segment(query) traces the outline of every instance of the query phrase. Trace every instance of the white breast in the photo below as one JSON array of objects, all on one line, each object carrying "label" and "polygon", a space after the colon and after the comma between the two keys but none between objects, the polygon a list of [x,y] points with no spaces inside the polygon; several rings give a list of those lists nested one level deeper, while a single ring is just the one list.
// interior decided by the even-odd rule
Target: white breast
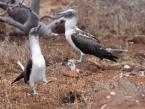
[{"label": "white breast", "polygon": [[45,61],[43,57],[41,56],[39,57],[38,57],[34,59],[31,60],[33,60],[32,63],[33,61],[32,69],[30,77],[30,81],[33,82],[39,81],[43,81],[45,77],[46,67]]},{"label": "white breast", "polygon": [[30,76],[29,83],[35,83],[37,81],[43,81],[45,78],[46,66],[44,58],[41,52],[41,51],[39,43],[39,37],[33,36],[31,36],[30,39],[30,46],[32,57],[32,68]]},{"label": "white breast", "polygon": [[73,42],[71,36],[72,33],[74,33],[74,30],[67,30],[65,33],[65,37],[68,42],[75,50],[80,51],[77,47]]}]

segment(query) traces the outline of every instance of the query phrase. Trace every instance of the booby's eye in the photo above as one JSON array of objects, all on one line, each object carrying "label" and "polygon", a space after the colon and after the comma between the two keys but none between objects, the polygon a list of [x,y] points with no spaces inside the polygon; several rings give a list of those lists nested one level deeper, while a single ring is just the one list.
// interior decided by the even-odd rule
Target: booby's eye
[{"label": "booby's eye", "polygon": [[61,24],[65,22],[66,21],[62,20],[60,22]]}]

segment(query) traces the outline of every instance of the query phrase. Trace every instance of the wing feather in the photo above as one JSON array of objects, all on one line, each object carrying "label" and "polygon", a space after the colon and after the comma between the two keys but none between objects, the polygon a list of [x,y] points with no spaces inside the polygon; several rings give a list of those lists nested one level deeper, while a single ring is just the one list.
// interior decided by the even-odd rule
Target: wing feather
[{"label": "wing feather", "polygon": [[75,32],[77,33],[73,33],[71,36],[72,40],[74,43],[83,53],[93,55],[101,59],[104,59],[105,58],[116,62],[118,58],[110,53],[110,52],[107,51],[103,48],[102,47],[100,44],[101,43],[96,42],[98,41],[93,38],[88,36],[87,38],[86,35],[80,34],[80,32]]},{"label": "wing feather", "polygon": [[24,73],[25,73],[24,77],[24,81],[26,84],[29,80],[32,68],[32,59],[28,60],[28,61],[26,65]]},{"label": "wing feather", "polygon": [[76,27],[76,32],[80,35],[84,36],[85,37],[92,38],[90,39],[94,40],[99,44],[100,43],[99,39],[91,34],[80,29]]},{"label": "wing feather", "polygon": [[19,75],[17,76],[15,80],[10,84],[12,84],[18,81],[23,78],[24,78],[24,82],[27,83],[29,80],[32,67],[32,60],[31,59],[29,60],[28,61],[25,67],[24,72],[23,72]]}]

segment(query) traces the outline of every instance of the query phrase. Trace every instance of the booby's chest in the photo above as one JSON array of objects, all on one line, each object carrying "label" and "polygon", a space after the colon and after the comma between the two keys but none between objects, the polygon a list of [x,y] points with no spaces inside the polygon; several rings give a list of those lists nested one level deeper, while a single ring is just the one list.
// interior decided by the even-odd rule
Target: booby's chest
[{"label": "booby's chest", "polygon": [[39,81],[43,80],[44,76],[45,78],[46,66],[45,61],[43,56],[38,56],[38,54],[36,58],[35,56],[37,55],[33,55],[32,58],[33,58],[32,61],[32,71],[30,77],[30,81],[34,81],[35,82],[41,80]]},{"label": "booby's chest", "polygon": [[73,37],[71,35],[76,32],[73,30],[67,30],[65,33],[65,37],[68,42],[72,47],[78,51],[80,51],[73,41],[72,38]]},{"label": "booby's chest", "polygon": [[37,67],[39,69],[40,68],[44,68],[46,64],[45,65],[45,61],[43,55],[34,55],[36,54],[32,55],[32,60],[33,66]]}]

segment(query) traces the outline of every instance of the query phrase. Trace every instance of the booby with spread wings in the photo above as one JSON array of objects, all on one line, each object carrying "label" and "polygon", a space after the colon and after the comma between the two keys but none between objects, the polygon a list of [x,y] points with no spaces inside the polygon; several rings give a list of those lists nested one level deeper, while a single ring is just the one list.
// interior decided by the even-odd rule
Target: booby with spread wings
[{"label": "booby with spread wings", "polygon": [[60,16],[64,18],[65,22],[65,37],[69,44],[75,49],[80,52],[80,58],[79,62],[82,62],[84,54],[88,54],[93,55],[101,59],[102,61],[102,59],[106,59],[116,62],[118,58],[111,53],[107,51],[107,50],[103,48],[97,39],[92,35],[91,34],[84,31],[80,29],[76,26],[78,21],[78,13],[73,9],[69,9],[65,11],[59,13]]},{"label": "booby with spread wings", "polygon": [[41,27],[35,27],[31,29],[29,33],[30,50],[31,52],[31,58],[27,63],[25,67],[19,62],[18,63],[23,71],[12,83],[12,84],[21,79],[24,78],[24,82],[29,84],[32,88],[33,93],[34,95],[37,94],[36,89],[35,91],[35,86],[34,86],[37,81],[42,81],[46,83],[49,82],[46,79],[45,73],[46,71],[46,65],[43,55],[42,55],[40,46],[39,41],[39,35],[37,34],[38,30]]}]

